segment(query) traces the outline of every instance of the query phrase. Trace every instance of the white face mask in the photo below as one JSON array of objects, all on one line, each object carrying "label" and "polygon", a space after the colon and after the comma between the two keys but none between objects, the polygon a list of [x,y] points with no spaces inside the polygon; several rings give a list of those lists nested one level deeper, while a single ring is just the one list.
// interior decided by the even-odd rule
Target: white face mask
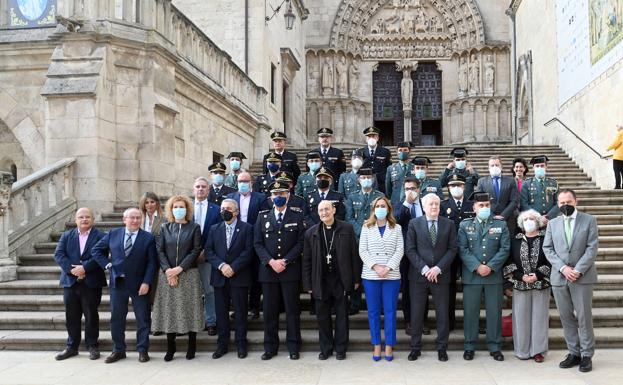
[{"label": "white face mask", "polygon": [[418,198],[418,192],[416,191],[411,191],[411,190],[406,192],[407,196],[408,199],[415,200]]},{"label": "white face mask", "polygon": [[537,225],[536,221],[531,219],[526,219],[523,224],[525,232],[528,233],[533,232],[537,229]]},{"label": "white face mask", "polygon": [[351,161],[351,165],[353,169],[357,170],[360,169],[363,163],[362,159],[358,158],[353,158]]},{"label": "white face mask", "polygon": [[493,166],[489,168],[490,175],[493,177],[498,177],[501,175],[502,171],[500,167],[496,166]]},{"label": "white face mask", "polygon": [[373,138],[369,138],[368,137],[367,142],[370,147],[375,147],[377,143],[377,139]]},{"label": "white face mask", "polygon": [[450,192],[453,198],[454,197],[456,199],[461,198],[463,197],[464,189],[461,187],[455,186],[457,187],[450,187]]}]

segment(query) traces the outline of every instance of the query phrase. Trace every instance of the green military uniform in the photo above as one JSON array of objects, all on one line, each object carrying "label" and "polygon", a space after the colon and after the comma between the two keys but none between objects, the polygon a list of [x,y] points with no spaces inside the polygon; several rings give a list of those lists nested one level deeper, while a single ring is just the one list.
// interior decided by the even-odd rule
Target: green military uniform
[{"label": "green military uniform", "polygon": [[356,172],[352,171],[350,172],[341,174],[339,179],[338,188],[338,192],[342,194],[347,198],[354,194],[360,192],[361,188],[358,182],[358,176]]},{"label": "green military uniform", "polygon": [[444,199],[443,190],[440,183],[438,179],[437,179],[427,177],[422,180],[419,180],[421,184],[420,187],[420,196],[423,197],[428,194],[432,193],[437,195],[442,200]]},{"label": "green military uniform", "polygon": [[239,172],[238,174],[232,173],[231,173],[227,175],[224,181],[224,185],[237,189],[238,188],[237,183],[237,179]]},{"label": "green military uniform", "polygon": [[542,179],[534,178],[528,178],[523,181],[520,199],[520,211],[525,211],[530,209],[534,209],[542,215],[545,215],[550,220],[558,216],[560,213],[557,203],[558,183],[555,179],[546,177]]},{"label": "green military uniform", "polygon": [[[241,165],[243,160],[247,159],[243,152],[231,152],[227,157],[230,163],[230,173],[226,177],[224,181],[224,185],[237,189],[238,188],[237,183],[237,178],[240,173],[245,171],[241,167]],[[233,168],[232,163],[233,159],[238,162],[238,168],[236,169]]]},{"label": "green military uniform", "polygon": [[387,168],[385,180],[385,187],[386,195],[390,200],[394,207],[398,205],[404,198],[403,184],[405,178],[412,175],[411,171],[412,167],[408,162],[397,162]]},{"label": "green military uniform", "polygon": [[353,225],[357,239],[359,239],[363,223],[369,218],[371,211],[371,204],[376,199],[385,195],[377,190],[373,190],[368,193],[361,191],[350,196],[345,202],[346,210],[346,221],[352,225]]},{"label": "green military uniform", "polygon": [[311,172],[306,172],[308,173],[301,174],[298,179],[295,188],[295,194],[302,197],[306,197],[314,191],[316,190],[316,179],[315,175]]},{"label": "green military uniform", "polygon": [[[490,218],[483,222],[477,218],[464,219],[460,224],[458,234],[459,252],[462,263],[462,279],[463,291],[465,351],[474,351],[478,340],[479,319],[481,298],[484,290],[486,316],[486,336],[487,346],[490,352],[500,352],[502,339],[501,330],[501,317],[503,297],[503,281],[502,268],[508,258],[510,247],[510,239],[508,229],[505,221]],[[482,278],[475,270],[482,264],[486,265],[492,269],[491,274]]]}]

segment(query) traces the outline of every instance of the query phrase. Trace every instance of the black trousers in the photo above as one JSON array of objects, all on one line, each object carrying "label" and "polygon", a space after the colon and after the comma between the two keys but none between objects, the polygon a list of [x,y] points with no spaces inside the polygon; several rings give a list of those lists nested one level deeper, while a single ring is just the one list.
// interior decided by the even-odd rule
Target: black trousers
[{"label": "black trousers", "polygon": [[400,264],[401,284],[402,304],[403,316],[406,323],[411,323],[411,305],[410,296],[409,279],[408,279],[410,264],[409,260],[405,255],[402,259]]},{"label": "black trousers", "polygon": [[67,346],[72,349],[78,350],[81,340],[81,323],[83,314],[85,318],[85,340],[87,348],[98,347],[99,329],[99,319],[98,308],[101,302],[102,288],[91,288],[82,282],[77,282],[73,286],[64,288],[63,293],[66,321],[66,328],[68,333]]},{"label": "black trousers", "polygon": [[449,321],[449,330],[455,330],[456,306],[457,281],[461,267],[461,261],[457,253],[456,259],[452,262],[450,272],[449,297],[448,305]]},{"label": "black trousers", "polygon": [[251,265],[252,271],[252,283],[249,289],[249,299],[248,306],[251,310],[255,310],[259,311],[261,309],[261,305],[262,285],[258,280],[259,268],[260,262],[258,256],[254,254],[253,261]]},{"label": "black trousers", "polygon": [[422,335],[425,317],[427,313],[428,299],[428,293],[431,291],[435,308],[437,337],[436,340],[436,350],[447,350],[449,332],[448,319],[448,308],[449,284],[444,284],[425,282],[414,282],[410,282],[412,318],[412,325],[411,348],[415,350],[422,350]]},{"label": "black trousers", "polygon": [[622,186],[623,164],[623,160],[619,160],[613,159],[613,167],[615,178],[615,189],[621,189],[623,186]]},{"label": "black trousers", "polygon": [[[348,318],[349,304],[348,298],[339,279],[332,275],[323,284],[323,299],[315,299],[316,309],[316,314],[318,323],[320,348],[321,352],[328,355],[335,350],[338,353],[346,353],[349,339],[349,322]],[[334,332],[332,318],[332,309],[335,308],[335,335]]]},{"label": "black trousers", "polygon": [[215,299],[215,303],[216,323],[218,335],[217,342],[218,349],[227,350],[229,345],[230,337],[229,317],[230,301],[233,305],[235,326],[235,341],[237,349],[247,349],[247,301],[248,287],[232,287],[228,279],[223,287],[214,287]]},{"label": "black trousers", "polygon": [[263,300],[264,324],[264,348],[265,352],[274,353],[278,353],[279,343],[279,338],[278,334],[279,324],[279,309],[283,299],[286,315],[286,344],[290,353],[298,353],[301,345],[300,318],[300,306],[299,281],[292,282],[262,282]]}]

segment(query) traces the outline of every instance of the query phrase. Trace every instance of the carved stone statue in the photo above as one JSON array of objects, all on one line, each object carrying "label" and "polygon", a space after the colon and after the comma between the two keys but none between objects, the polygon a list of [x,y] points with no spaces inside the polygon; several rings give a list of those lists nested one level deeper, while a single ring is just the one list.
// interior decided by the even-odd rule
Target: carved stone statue
[{"label": "carved stone statue", "polygon": [[405,34],[413,34],[415,30],[415,17],[412,13],[408,13],[404,16],[404,20],[402,29],[402,33]]},{"label": "carved stone statue", "polygon": [[403,77],[401,81],[401,93],[403,106],[403,110],[412,110],[413,86],[413,82],[410,75],[412,71],[409,69],[403,69]]},{"label": "carved stone statue", "polygon": [[458,76],[459,90],[458,88],[459,93],[458,97],[463,97],[467,94],[468,90],[468,66],[467,59],[464,57],[460,60]]},{"label": "carved stone statue", "polygon": [[358,85],[360,71],[356,63],[354,61],[353,63],[349,69],[350,91],[350,95],[352,96],[356,96],[357,94],[359,83]]},{"label": "carved stone statue", "polygon": [[401,32],[400,30],[400,26],[402,21],[402,19],[398,14],[398,7],[394,8],[392,13],[390,17],[388,17],[385,21],[385,25],[386,33],[389,34],[397,34]]},{"label": "carved stone statue", "polygon": [[427,27],[426,23],[427,21],[426,16],[423,11],[421,7],[416,7],[415,25],[415,29],[416,33],[422,33],[427,31]]},{"label": "carved stone statue", "polygon": [[326,57],[322,69],[322,88],[324,96],[328,96],[332,94],[334,83],[334,79],[333,68],[330,57]]},{"label": "carved stone statue", "polygon": [[384,33],[385,29],[385,27],[384,22],[382,18],[378,18],[371,28],[370,33],[375,34],[380,34]]},{"label": "carved stone statue", "polygon": [[469,94],[474,95],[480,93],[480,62],[476,54],[471,55],[471,61],[469,73]]},{"label": "carved stone statue", "polygon": [[344,56],[342,56],[336,66],[337,82],[337,93],[341,96],[348,96],[348,65]]},{"label": "carved stone statue", "polygon": [[495,65],[493,61],[492,55],[488,54],[486,57],[484,72],[484,93],[492,96],[494,92],[495,84]]}]

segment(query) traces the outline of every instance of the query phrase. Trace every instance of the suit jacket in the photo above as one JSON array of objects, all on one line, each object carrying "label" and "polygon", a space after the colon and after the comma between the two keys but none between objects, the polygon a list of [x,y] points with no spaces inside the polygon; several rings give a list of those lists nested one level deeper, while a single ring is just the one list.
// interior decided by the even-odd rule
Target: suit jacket
[{"label": "suit jacket", "polygon": [[405,248],[406,254],[410,262],[409,273],[409,280],[425,283],[429,281],[421,274],[422,270],[426,265],[430,268],[437,266],[441,271],[441,275],[438,276],[438,283],[449,284],[451,280],[450,268],[457,252],[456,232],[453,221],[439,215],[437,222],[437,235],[435,244],[433,245],[430,235],[426,216],[424,215],[410,221],[408,229]]},{"label": "suit jacket", "polygon": [[152,234],[139,229],[134,241],[131,251],[126,258],[124,250],[126,227],[110,230],[93,248],[92,253],[93,257],[103,269],[110,265],[110,287],[115,289],[117,277],[125,276],[125,282],[127,290],[132,293],[137,293],[141,284],[144,283],[151,285],[153,279],[158,265],[158,260],[155,239]]},{"label": "suit jacket", "polygon": [[[266,198],[264,194],[258,192],[252,191],[248,209],[247,218],[247,223],[254,225],[255,223],[262,204],[265,198]],[[236,200],[240,206],[240,192],[235,192],[227,195],[227,198]],[[240,219],[240,214],[237,218]]]},{"label": "suit jacket", "polygon": [[[412,219],[416,219],[411,216],[411,210],[407,207],[403,205],[404,201],[398,205],[394,207],[394,212],[393,214],[397,221],[397,223],[401,226],[403,233],[403,239],[407,240],[406,239],[409,223]],[[423,208],[421,200],[422,199],[418,199],[420,207],[422,210],[422,216],[424,216]]]},{"label": "suit jacket", "polygon": [[598,231],[597,222],[594,216],[581,212],[577,212],[572,237],[571,247],[567,246],[564,225],[564,216],[560,216],[549,221],[547,228],[543,245],[543,250],[546,257],[552,266],[550,281],[553,286],[562,286],[566,284],[566,279],[560,272],[561,268],[566,265],[573,268],[583,275],[575,282],[579,284],[592,284],[597,283],[597,273],[595,265],[595,259],[598,249]]},{"label": "suit jacket", "polygon": [[[358,253],[357,240],[352,225],[336,219],[334,224],[335,228],[335,255],[337,267],[337,271],[340,280],[345,291],[350,294],[354,289],[354,285],[361,282],[360,274],[362,267],[362,263]],[[322,293],[323,285],[323,279],[322,274],[326,255],[323,251],[323,239],[321,231],[323,224],[321,223],[312,227],[306,231],[304,239],[304,247],[302,263],[302,273],[303,289],[307,291],[311,290],[315,299],[322,299],[326,293]]]},{"label": "suit jacket", "polygon": [[346,164],[344,160],[344,154],[342,150],[331,146],[329,150],[326,155],[323,155],[322,151],[323,150],[319,147],[314,150],[317,151],[321,154],[321,158],[324,166],[330,169],[334,176],[334,189],[337,190],[340,176],[346,169]]},{"label": "suit jacket", "polygon": [[60,283],[61,287],[72,287],[77,281],[77,277],[71,274],[72,265],[82,265],[85,270],[86,274],[84,282],[89,288],[100,288],[107,285],[104,271],[92,256],[92,248],[105,234],[93,227],[90,231],[83,253],[80,254],[79,234],[77,229],[70,230],[63,233],[55,250],[54,257],[57,263],[61,268]]},{"label": "suit jacket", "polygon": [[[253,279],[252,274],[251,263],[254,256],[253,249],[253,226],[238,219],[233,233],[229,249],[227,248],[226,239],[226,223],[222,222],[212,226],[206,243],[205,254],[207,260],[211,265],[211,285],[215,287],[223,287],[229,279],[231,287],[247,287],[251,286]],[[230,278],[225,277],[218,267],[224,263],[229,264],[234,271],[234,276]]]},{"label": "suit jacket", "polygon": [[[301,173],[298,163],[298,159],[296,154],[287,150],[282,153],[282,160],[280,170],[289,172],[293,175],[294,179],[294,184],[296,184],[298,178]],[[268,174],[267,164],[266,160],[269,154],[265,154],[263,157],[263,165],[262,169],[264,174]]]},{"label": "suit jacket", "polygon": [[388,168],[391,164],[391,151],[384,147],[377,145],[373,156],[370,156],[369,146],[366,146],[362,149],[364,156],[362,168],[371,168],[376,176],[378,187],[381,192],[385,193],[386,183],[386,173]]},{"label": "suit jacket", "polygon": [[[306,199],[307,203],[307,211],[308,213],[307,222],[310,226],[319,223],[320,219],[318,213],[318,204],[322,201],[318,190],[313,191]],[[342,194],[330,189],[325,196],[325,200],[331,201],[336,209],[335,218],[345,221],[346,213],[343,194]]]},{"label": "suit jacket", "polygon": [[218,195],[215,190],[213,185],[211,185],[209,190],[208,201],[213,203],[220,207],[220,206],[222,202],[228,194],[233,193],[237,191],[236,189],[223,184],[220,188]]},{"label": "suit jacket", "polygon": [[[204,245],[206,241],[208,236],[208,234],[210,229],[212,225],[218,223],[222,221],[220,214],[220,206],[217,205],[211,202],[208,202],[207,213],[206,211],[205,217],[202,235],[202,241]],[[195,203],[193,200],[193,208]]]},{"label": "suit jacket", "polygon": [[491,202],[492,206],[491,210],[493,215],[501,215],[507,220],[513,218],[515,210],[517,210],[519,206],[519,194],[516,183],[514,178],[509,176],[501,176],[500,181],[500,196],[498,197],[495,193],[495,189],[493,183],[493,179],[491,176],[481,177],[478,181],[476,191],[488,192],[492,200]]}]

